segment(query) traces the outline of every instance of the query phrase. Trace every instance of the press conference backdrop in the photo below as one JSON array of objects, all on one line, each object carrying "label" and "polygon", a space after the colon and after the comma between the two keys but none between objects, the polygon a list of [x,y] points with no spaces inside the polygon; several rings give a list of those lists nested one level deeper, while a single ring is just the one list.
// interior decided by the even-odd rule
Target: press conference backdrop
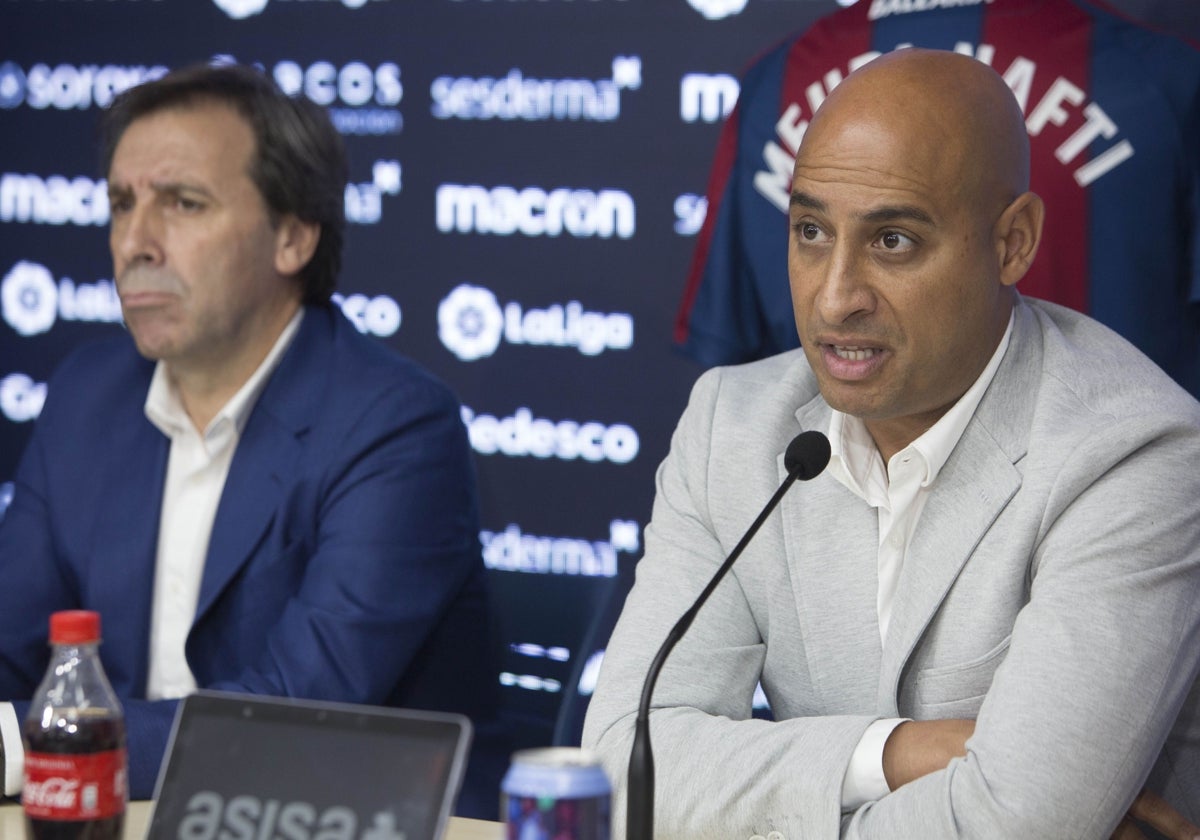
[{"label": "press conference backdrop", "polygon": [[[122,330],[106,243],[108,205],[95,150],[96,117],[119,90],[193,61],[257,63],[287,91],[325,105],[346,141],[352,181],[346,190],[346,253],[337,302],[358,328],[420,361],[452,385],[462,400],[481,487],[483,552],[499,601],[504,659],[498,676],[525,743],[572,740],[605,638],[639,552],[653,497],[653,475],[698,368],[670,347],[671,324],[696,233],[704,217],[706,180],[720,122],[736,102],[738,74],[759,51],[838,6],[835,0],[0,0],[0,495],[6,492],[56,365],[74,346]],[[1194,0],[1126,0],[1116,5],[1145,20],[1200,37]]]}]

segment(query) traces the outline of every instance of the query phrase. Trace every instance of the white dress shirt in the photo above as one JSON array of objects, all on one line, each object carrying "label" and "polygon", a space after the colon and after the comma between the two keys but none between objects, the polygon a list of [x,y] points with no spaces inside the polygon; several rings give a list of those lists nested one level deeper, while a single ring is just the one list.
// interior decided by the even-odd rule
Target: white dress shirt
[{"label": "white dress shirt", "polygon": [[213,522],[238,440],[260,395],[298,329],[303,313],[301,308],[289,322],[259,367],[200,433],[192,423],[162,361],[156,366],[144,407],[145,415],[171,442],[161,509],[151,621],[147,699],[176,699],[195,691],[197,686],[184,655],[184,646],[193,621]]},{"label": "white dress shirt", "polygon": [[[886,640],[898,580],[920,515],[937,476],[960,439],[999,366],[1012,334],[1013,320],[1011,315],[1006,331],[987,365],[972,386],[930,429],[890,458],[885,469],[882,458],[862,420],[834,410],[827,433],[832,447],[828,471],[837,481],[878,511],[879,533],[877,610],[881,640]],[[890,792],[882,767],[883,748],[890,733],[906,719],[880,719],[869,726],[852,755],[842,787],[842,810],[851,811]]]},{"label": "white dress shirt", "polygon": [[[156,365],[144,406],[145,417],[171,440],[162,500],[151,619],[147,699],[175,699],[194,691],[198,687],[185,659],[184,645],[194,617],[212,525],[238,440],[261,393],[298,330],[304,312],[301,308],[290,320],[259,367],[200,433],[192,422],[162,360]],[[4,794],[15,796],[22,787],[24,755],[19,723],[11,702],[0,704],[0,729],[5,759]]]}]

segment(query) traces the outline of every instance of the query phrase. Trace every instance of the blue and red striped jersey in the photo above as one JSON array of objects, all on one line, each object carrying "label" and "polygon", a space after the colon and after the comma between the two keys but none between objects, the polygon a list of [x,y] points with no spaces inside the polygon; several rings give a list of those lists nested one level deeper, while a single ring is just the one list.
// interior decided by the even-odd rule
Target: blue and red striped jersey
[{"label": "blue and red striped jersey", "polygon": [[829,91],[851,71],[882,53],[907,45],[956,50],[991,65],[1005,78],[1023,108],[1032,149],[1031,187],[1047,204],[1044,238],[1035,262],[1018,287],[1023,294],[1058,302],[1088,313],[1129,339],[1192,393],[1200,395],[1200,49],[1181,38],[1146,27],[1090,0],[861,0],[792,35],[756,60],[744,75],[737,105],[723,128],[709,179],[707,216],[699,234],[675,329],[675,341],[691,356],[706,365],[744,362],[798,346],[786,272],[787,213],[793,157],[810,117]]}]

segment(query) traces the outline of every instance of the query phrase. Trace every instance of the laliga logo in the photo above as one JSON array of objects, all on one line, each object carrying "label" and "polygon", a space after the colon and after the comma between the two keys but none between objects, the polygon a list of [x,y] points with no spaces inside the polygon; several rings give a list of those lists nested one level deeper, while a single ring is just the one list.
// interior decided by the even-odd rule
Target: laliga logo
[{"label": "laliga logo", "polygon": [[519,303],[509,302],[502,309],[492,292],[484,288],[463,284],[452,291],[438,307],[439,335],[444,345],[465,362],[493,355],[502,337],[509,344],[540,346],[574,347],[584,355],[593,356],[610,349],[629,349],[633,343],[634,321],[628,313],[602,313],[585,311],[579,301],[570,301],[566,305],[554,304],[544,309],[523,309]]},{"label": "laliga logo", "polygon": [[26,76],[21,67],[10,61],[0,64],[0,109],[8,110],[16,107],[22,103],[25,97],[26,86],[27,82]]},{"label": "laliga logo", "polygon": [[709,20],[719,20],[729,16],[738,14],[744,10],[749,0],[688,0],[689,5]]},{"label": "laliga logo", "polygon": [[0,283],[0,305],[4,319],[19,335],[30,336],[46,332],[54,325],[57,313],[58,290],[53,277],[47,268],[35,263],[21,261],[16,264]]},{"label": "laliga logo", "polygon": [[494,294],[485,288],[463,284],[456,287],[438,306],[439,338],[445,346],[463,361],[472,361],[492,355],[499,345],[504,321],[501,308]]}]

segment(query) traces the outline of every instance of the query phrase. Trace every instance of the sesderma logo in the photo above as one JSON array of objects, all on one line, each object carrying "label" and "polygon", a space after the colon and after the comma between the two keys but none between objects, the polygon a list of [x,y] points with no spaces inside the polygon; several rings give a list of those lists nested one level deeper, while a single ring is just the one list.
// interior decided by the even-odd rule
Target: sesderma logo
[{"label": "sesderma logo", "polygon": [[525,76],[521,70],[515,68],[502,78],[483,77],[479,78],[440,76],[431,83],[432,113],[438,119],[484,120],[571,120],[612,121],[620,116],[620,94],[623,89],[640,89],[642,65],[640,56],[618,56],[612,60],[611,78],[592,81],[585,79],[541,79]]},{"label": "sesderma logo", "polygon": [[502,532],[480,531],[484,563],[487,568],[502,571],[589,577],[615,577],[618,573],[618,552],[636,553],[639,549],[639,523],[631,520],[611,520],[609,540],[587,540],[574,538],[538,536],[524,533],[517,524],[509,524]]},{"label": "sesderma logo", "polygon": [[505,236],[517,233],[527,236],[558,236],[564,231],[574,237],[631,238],[636,231],[635,206],[632,197],[623,191],[606,189],[597,191],[583,189],[559,188],[547,191],[537,187],[529,187],[519,190],[510,186],[500,186],[490,189],[477,185],[442,184],[436,190],[436,225],[440,232],[478,233]]},{"label": "sesderma logo", "polygon": [[439,336],[445,346],[463,361],[471,361],[493,355],[502,337],[507,343],[540,346],[574,347],[585,355],[596,355],[608,349],[629,349],[633,343],[633,317],[626,313],[602,313],[585,311],[578,300],[542,308],[523,308],[519,303],[509,302],[502,309],[494,294],[486,288],[462,284],[454,289],[440,304],[438,312]]},{"label": "sesderma logo", "polygon": [[5,321],[20,335],[27,337],[47,332],[59,318],[70,321],[105,322],[120,322],[122,318],[119,298],[111,280],[102,280],[92,284],[83,283],[77,284],[70,278],[63,278],[56,283],[52,274],[45,266],[27,261],[19,261],[0,281],[0,310]]}]

